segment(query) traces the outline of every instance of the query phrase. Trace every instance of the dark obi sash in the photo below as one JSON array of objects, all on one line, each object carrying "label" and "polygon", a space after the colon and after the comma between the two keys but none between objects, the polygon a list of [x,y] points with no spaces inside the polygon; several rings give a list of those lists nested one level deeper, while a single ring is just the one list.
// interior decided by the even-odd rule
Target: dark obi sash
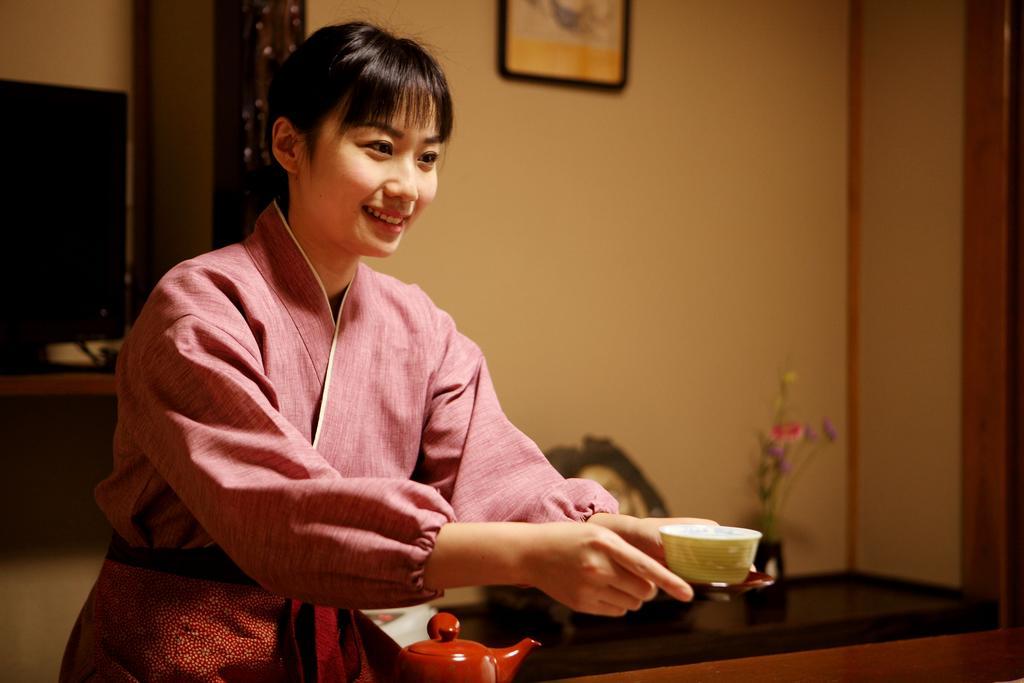
[{"label": "dark obi sash", "polygon": [[173,574],[179,576],[235,584],[257,586],[257,582],[243,572],[219,546],[187,549],[143,548],[130,546],[126,540],[115,532],[109,545],[106,558],[110,560],[134,567]]},{"label": "dark obi sash", "polygon": [[239,568],[221,548],[215,546],[193,549],[153,549],[133,547],[114,533],[101,573],[68,645],[60,680],[81,680],[92,674],[103,680],[132,681],[282,681],[306,683],[392,681],[399,646],[359,611],[317,606],[271,594]]}]

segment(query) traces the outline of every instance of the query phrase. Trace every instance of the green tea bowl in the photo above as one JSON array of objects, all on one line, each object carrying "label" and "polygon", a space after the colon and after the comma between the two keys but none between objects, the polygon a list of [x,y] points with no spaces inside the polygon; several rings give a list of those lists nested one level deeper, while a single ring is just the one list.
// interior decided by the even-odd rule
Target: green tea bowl
[{"label": "green tea bowl", "polygon": [[697,583],[738,584],[743,582],[747,577],[762,535],[759,531],[737,527],[691,524],[676,524],[659,527],[669,569],[688,582]]}]

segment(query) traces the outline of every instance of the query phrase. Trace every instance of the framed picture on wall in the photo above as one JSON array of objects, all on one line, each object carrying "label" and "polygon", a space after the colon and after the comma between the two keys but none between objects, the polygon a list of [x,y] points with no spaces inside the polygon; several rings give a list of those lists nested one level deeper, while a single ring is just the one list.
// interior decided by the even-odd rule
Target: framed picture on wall
[{"label": "framed picture on wall", "polygon": [[627,79],[629,18],[630,0],[499,0],[499,66],[502,76],[611,89],[623,89]]}]

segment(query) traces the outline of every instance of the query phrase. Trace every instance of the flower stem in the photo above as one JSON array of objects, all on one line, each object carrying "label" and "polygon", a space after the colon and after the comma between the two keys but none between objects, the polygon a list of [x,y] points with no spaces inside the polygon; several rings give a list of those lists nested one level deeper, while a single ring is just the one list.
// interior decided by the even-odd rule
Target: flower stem
[{"label": "flower stem", "polygon": [[823,445],[819,444],[803,457],[796,466],[792,475],[786,485],[781,488],[780,495],[780,499],[777,509],[781,509],[787,500],[792,489],[795,483],[806,469],[806,464],[822,449]]}]

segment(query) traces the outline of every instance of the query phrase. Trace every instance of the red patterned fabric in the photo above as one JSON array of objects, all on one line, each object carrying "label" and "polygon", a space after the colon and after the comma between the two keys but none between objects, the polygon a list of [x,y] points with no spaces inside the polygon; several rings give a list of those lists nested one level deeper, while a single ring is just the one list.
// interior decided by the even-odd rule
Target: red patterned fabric
[{"label": "red patterned fabric", "polygon": [[310,605],[277,597],[256,586],[190,578],[164,572],[138,568],[107,560],[72,637],[60,673],[60,681],[162,682],[245,683],[265,682],[370,683],[392,680],[399,646],[359,612]]}]

